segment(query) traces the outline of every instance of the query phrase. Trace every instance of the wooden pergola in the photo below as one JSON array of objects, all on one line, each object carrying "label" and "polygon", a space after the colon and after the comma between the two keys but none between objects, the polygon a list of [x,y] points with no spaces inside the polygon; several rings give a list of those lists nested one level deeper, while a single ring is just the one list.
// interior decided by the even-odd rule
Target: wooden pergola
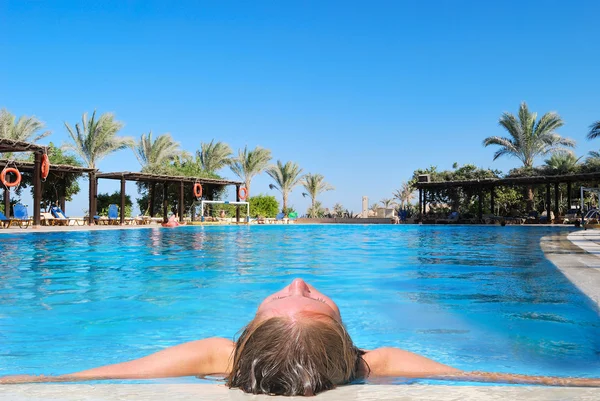
[{"label": "wooden pergola", "polygon": [[[42,157],[47,151],[47,147],[26,142],[7,139],[0,139],[0,153],[27,152],[34,152],[34,160],[32,168],[33,172],[33,187],[34,185],[33,200],[34,203],[33,208],[34,215],[33,220],[33,227],[39,226],[41,219],[40,211],[42,186],[41,177],[41,169]],[[10,192],[8,188],[4,189],[5,212],[9,214],[10,206]],[[1,165],[3,169],[9,161],[7,160],[1,160],[6,163]]]},{"label": "wooden pergola", "polygon": [[502,186],[518,186],[522,187],[532,185],[546,185],[546,211],[549,222],[552,210],[551,197],[551,188],[554,184],[554,212],[555,216],[559,216],[559,184],[567,184],[567,204],[571,205],[572,184],[575,182],[586,182],[591,183],[600,181],[600,172],[594,172],[592,173],[586,173],[548,176],[515,177],[509,178],[469,180],[457,181],[417,182],[415,186],[419,191],[419,212],[422,216],[425,212],[428,199],[428,193],[432,194],[436,191],[453,188],[463,188],[476,190],[478,198],[478,217],[481,221],[483,213],[483,197],[484,191],[489,191],[492,211],[495,207],[495,188]]},{"label": "wooden pergola", "polygon": [[[180,221],[183,221],[184,209],[184,197],[186,184],[188,184],[190,192],[194,184],[198,183],[203,186],[221,186],[234,185],[236,188],[236,200],[239,201],[239,189],[243,183],[238,181],[197,177],[173,176],[134,172],[113,172],[111,173],[100,173],[96,174],[94,182],[94,202],[93,207],[89,210],[96,210],[97,184],[97,179],[111,179],[120,181],[121,187],[120,222],[124,224],[125,220],[125,197],[126,181],[130,181],[145,182],[150,184],[150,191],[149,196],[151,217],[154,217],[154,207],[156,188],[156,184],[163,184],[163,221],[167,220],[168,207],[167,194],[169,185],[179,184],[179,192],[178,213]],[[239,207],[236,208],[236,220],[239,221]]]},{"label": "wooden pergola", "polygon": [[[36,166],[34,162],[18,161],[11,161],[4,159],[0,159],[0,171],[8,164],[14,166],[22,172],[34,172],[34,205],[33,209],[34,213],[34,225],[38,225],[41,221],[36,221],[36,209],[39,215],[41,207],[41,194],[44,183],[39,179],[39,191],[40,195],[39,202],[35,200],[36,186],[35,174]],[[50,174],[56,175],[59,174],[86,174],[91,175],[97,171],[94,169],[76,166],[51,164],[50,170]],[[10,206],[10,192],[8,188],[4,188],[4,204],[5,210],[9,210]],[[64,194],[59,199],[61,210],[66,211]]]}]

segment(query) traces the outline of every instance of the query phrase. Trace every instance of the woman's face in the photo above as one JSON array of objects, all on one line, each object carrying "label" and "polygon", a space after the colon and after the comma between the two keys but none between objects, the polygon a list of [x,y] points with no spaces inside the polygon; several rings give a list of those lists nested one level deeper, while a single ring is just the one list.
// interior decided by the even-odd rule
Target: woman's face
[{"label": "woman's face", "polygon": [[267,297],[260,305],[257,311],[257,315],[267,318],[286,315],[293,318],[299,312],[313,312],[329,316],[341,323],[341,317],[339,309],[335,302],[299,278],[293,280],[292,283],[285,287],[281,290]]}]

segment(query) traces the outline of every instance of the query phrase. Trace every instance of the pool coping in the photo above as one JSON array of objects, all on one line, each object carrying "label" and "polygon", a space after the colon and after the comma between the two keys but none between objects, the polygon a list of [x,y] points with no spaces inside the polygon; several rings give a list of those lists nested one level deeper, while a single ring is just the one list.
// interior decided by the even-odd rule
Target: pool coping
[{"label": "pool coping", "polygon": [[[220,384],[20,384],[18,385],[0,385],[0,399],[17,401],[32,400],[76,400],[87,401],[132,399],[145,401],[180,400],[289,400],[289,397],[258,396],[245,394],[238,390],[231,390]],[[560,387],[490,385],[474,386],[422,385],[377,385],[370,384],[346,386],[317,395],[314,399],[334,401],[359,400],[476,400],[525,399],[533,401],[584,400],[596,400],[600,398],[600,388],[574,388]],[[600,230],[582,230],[566,234],[549,235],[541,238],[540,245],[546,257],[594,303],[597,309],[600,305]],[[141,226],[132,228],[154,228]],[[124,228],[118,226],[114,229]]]},{"label": "pool coping", "polygon": [[542,237],[540,241],[540,245],[547,259],[551,261],[562,274],[566,277],[583,293],[588,297],[595,308],[600,311],[600,229],[586,230],[583,229],[566,234],[558,234]]},{"label": "pool coping", "polygon": [[[304,397],[288,397],[244,394],[239,390],[231,390],[222,385],[198,384],[119,384],[94,384],[29,384],[0,386],[0,396],[1,400],[22,401],[26,400],[69,401],[128,400],[159,401],[200,400],[222,401],[239,400],[271,401],[276,400],[298,400]],[[364,400],[422,400],[435,401],[506,400],[550,401],[569,400],[597,400],[600,395],[600,389],[590,388],[547,387],[525,386],[459,386],[437,385],[352,385],[319,394],[311,399],[335,401]]]}]

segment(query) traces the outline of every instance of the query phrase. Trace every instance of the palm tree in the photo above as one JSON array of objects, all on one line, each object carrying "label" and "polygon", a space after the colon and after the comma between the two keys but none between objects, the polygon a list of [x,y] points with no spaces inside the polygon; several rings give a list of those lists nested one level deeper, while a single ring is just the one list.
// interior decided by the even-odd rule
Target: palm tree
[{"label": "palm tree", "polygon": [[385,198],[381,200],[380,201],[380,202],[385,209],[389,209],[391,206],[395,204],[394,200],[390,198]]},{"label": "palm tree", "polygon": [[289,161],[284,164],[279,159],[276,165],[271,166],[267,169],[267,173],[276,183],[268,185],[272,189],[278,189],[282,194],[283,199],[282,210],[284,214],[287,209],[287,202],[289,194],[295,186],[299,184],[303,177],[301,174],[302,170],[297,163]]},{"label": "palm tree", "polygon": [[248,197],[250,196],[250,184],[253,177],[263,172],[268,166],[268,164],[272,157],[270,150],[258,147],[248,152],[247,145],[243,150],[239,149],[237,157],[232,159],[230,167],[233,173],[237,175],[241,179],[245,181],[245,185]]},{"label": "palm tree", "polygon": [[344,208],[342,204],[340,203],[336,203],[333,208],[333,213],[334,211],[335,216],[340,218],[344,216]]},{"label": "palm tree", "polygon": [[[18,118],[7,110],[3,108],[0,112],[0,139],[8,139],[26,142],[35,142],[47,136],[52,132],[46,131],[39,133],[44,127],[45,124],[34,116],[22,116]],[[9,157],[11,156],[5,153],[4,157]]]},{"label": "palm tree", "polygon": [[201,143],[201,150],[197,152],[197,157],[200,161],[203,169],[212,174],[219,170],[225,166],[230,164],[231,162],[230,156],[232,155],[232,151],[229,145],[219,141],[215,143],[213,138],[210,143]]},{"label": "palm tree", "polygon": [[596,163],[600,162],[600,152],[596,151],[591,151],[587,154],[590,155],[586,158],[586,162],[589,163]]},{"label": "palm tree", "polygon": [[322,202],[316,201],[309,208],[307,212],[307,215],[312,218],[321,218],[325,216],[325,211],[322,206]]},{"label": "palm tree", "polygon": [[335,188],[328,183],[324,181],[324,176],[320,174],[315,174],[307,173],[304,177],[300,183],[303,185],[307,192],[302,194],[304,197],[309,196],[311,199],[311,212],[309,213],[309,217],[317,217],[310,214],[315,214],[320,208],[316,208],[317,197],[320,193],[332,190]]},{"label": "palm tree", "polygon": [[95,110],[90,119],[87,118],[87,113],[83,114],[81,123],[75,124],[75,129],[71,128],[67,122],[64,123],[74,143],[67,143],[62,147],[75,151],[89,168],[96,168],[96,163],[109,154],[122,149],[134,147],[135,143],[133,139],[129,137],[117,137],[116,134],[124,126],[121,122],[115,121],[113,113],[104,113],[97,120]]},{"label": "palm tree", "polygon": [[[501,147],[494,155],[494,160],[504,155],[516,157],[520,160],[526,168],[533,168],[534,158],[557,152],[570,152],[568,148],[574,147],[576,142],[571,139],[562,137],[554,131],[565,124],[557,113],[549,112],[545,114],[536,122],[537,114],[529,111],[527,104],[523,102],[520,106],[518,118],[506,111],[499,120],[499,124],[508,131],[510,137],[491,136],[483,140],[483,146],[497,145]],[[534,196],[532,186],[527,186],[527,206],[530,211],[533,207]]]},{"label": "palm tree", "polygon": [[142,167],[142,171],[150,173],[157,172],[158,168],[166,162],[173,160],[176,157],[182,153],[179,148],[180,144],[174,141],[169,133],[158,136],[153,142],[152,137],[152,130],[147,134],[142,134],[139,142],[136,143],[133,149],[136,156]]},{"label": "palm tree", "polygon": [[589,140],[597,138],[599,135],[600,137],[600,121],[598,121],[593,124],[589,126],[590,130],[587,136],[588,141]]},{"label": "palm tree", "polygon": [[582,157],[577,158],[573,153],[566,153],[562,152],[553,154],[550,158],[545,160],[545,165],[549,168],[561,174],[573,172],[577,169],[577,166]]},{"label": "palm tree", "polygon": [[409,204],[413,198],[413,189],[407,181],[404,181],[402,184],[400,189],[394,191],[393,195],[396,200],[400,201],[400,205],[403,210],[405,206]]}]

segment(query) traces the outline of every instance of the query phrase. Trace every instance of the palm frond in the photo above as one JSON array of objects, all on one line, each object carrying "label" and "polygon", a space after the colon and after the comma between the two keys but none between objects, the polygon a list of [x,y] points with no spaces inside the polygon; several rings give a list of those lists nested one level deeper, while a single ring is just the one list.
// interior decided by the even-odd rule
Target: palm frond
[{"label": "palm frond", "polygon": [[590,130],[588,134],[587,135],[587,139],[589,140],[594,139],[600,136],[600,121],[596,121],[596,122],[589,126]]}]

